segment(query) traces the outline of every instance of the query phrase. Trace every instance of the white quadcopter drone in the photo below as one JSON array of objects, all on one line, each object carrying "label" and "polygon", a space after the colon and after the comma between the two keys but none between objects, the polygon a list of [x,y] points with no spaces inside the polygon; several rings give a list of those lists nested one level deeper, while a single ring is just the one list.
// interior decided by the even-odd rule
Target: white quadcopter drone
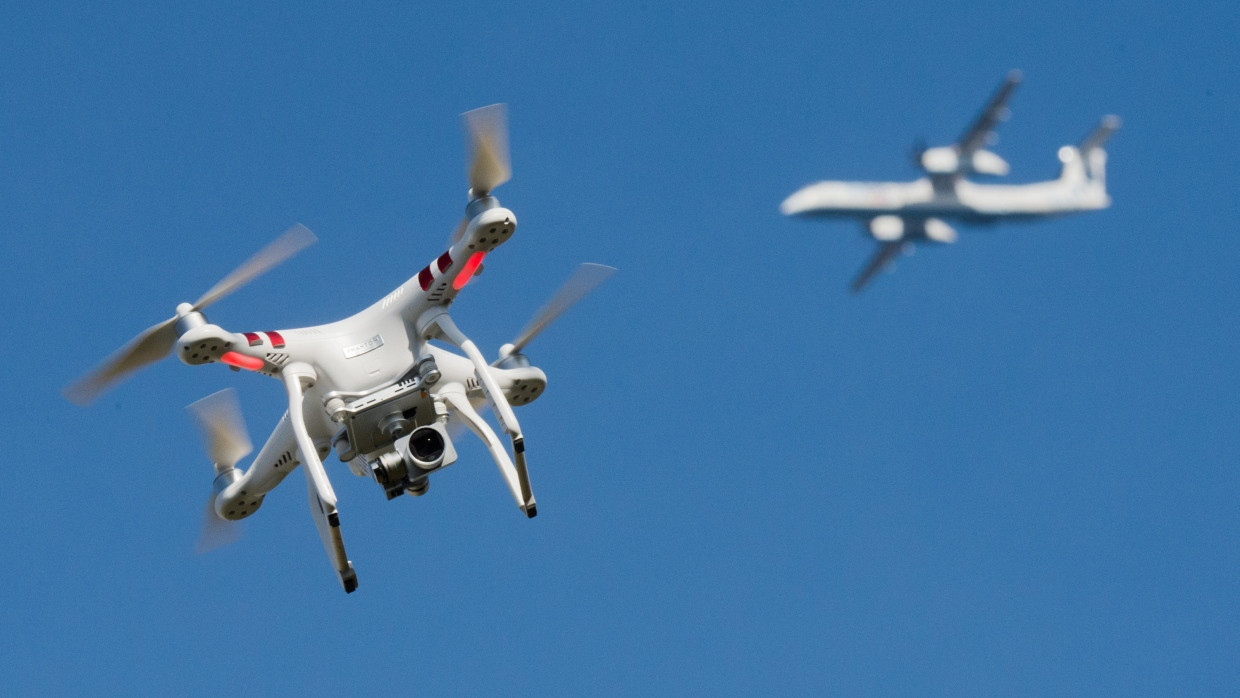
[{"label": "white quadcopter drone", "polygon": [[[69,399],[84,406],[122,377],[174,352],[189,365],[219,364],[279,379],[287,392],[289,409],[247,470],[235,467],[252,449],[232,390],[222,391],[189,406],[203,433],[216,475],[208,507],[204,541],[217,542],[230,534],[231,523],[255,514],[266,495],[300,464],[306,476],[310,507],[328,556],[346,592],[357,589],[357,576],[343,546],[336,497],[322,461],[333,448],[356,476],[373,478],[391,499],[405,493],[420,495],[427,491],[429,475],[453,463],[457,458],[450,434],[455,423],[469,428],[485,443],[519,508],[531,519],[538,513],[527,470],[523,434],[512,408],[538,399],[546,386],[546,376],[520,352],[560,314],[616,271],[609,266],[583,265],[513,342],[504,345],[491,365],[452,320],[447,310],[460,291],[482,268],[483,258],[513,235],[517,218],[490,193],[511,177],[504,105],[492,105],[463,115],[473,151],[469,172],[469,204],[448,250],[379,302],[344,320],[320,326],[276,331],[233,333],[208,322],[201,311],[317,240],[301,225],[294,226],[214,286],[193,304],[178,304],[175,316],[148,329],[64,392]],[[478,410],[491,405],[504,432],[511,438],[512,455]],[[464,351],[464,356],[428,343],[440,339]]]}]

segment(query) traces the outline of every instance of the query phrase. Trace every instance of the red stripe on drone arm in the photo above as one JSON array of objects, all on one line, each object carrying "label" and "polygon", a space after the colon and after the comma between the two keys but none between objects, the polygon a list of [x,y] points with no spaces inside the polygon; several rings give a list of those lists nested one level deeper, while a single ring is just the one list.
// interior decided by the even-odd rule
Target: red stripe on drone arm
[{"label": "red stripe on drone arm", "polygon": [[453,261],[450,255],[450,251],[445,251],[437,260],[437,265],[440,273],[444,272],[452,265]]},{"label": "red stripe on drone arm", "polygon": [[260,336],[256,333],[252,332],[247,332],[242,335],[247,339],[250,346],[254,346],[262,344],[262,340]]},{"label": "red stripe on drone arm", "polygon": [[265,363],[262,359],[245,355],[234,351],[229,351],[221,355],[220,361],[228,365],[252,371],[256,371],[264,367]]},{"label": "red stripe on drone arm", "polygon": [[427,291],[430,287],[434,279],[434,277],[429,267],[426,267],[420,271],[418,277],[419,284],[423,291]]},{"label": "red stripe on drone arm", "polygon": [[486,253],[482,251],[477,251],[472,254],[454,280],[452,286],[454,290],[459,290],[465,286],[473,276],[481,264]]},{"label": "red stripe on drone arm", "polygon": [[283,348],[285,345],[285,340],[279,332],[271,331],[266,331],[265,333],[272,344],[273,348]]}]

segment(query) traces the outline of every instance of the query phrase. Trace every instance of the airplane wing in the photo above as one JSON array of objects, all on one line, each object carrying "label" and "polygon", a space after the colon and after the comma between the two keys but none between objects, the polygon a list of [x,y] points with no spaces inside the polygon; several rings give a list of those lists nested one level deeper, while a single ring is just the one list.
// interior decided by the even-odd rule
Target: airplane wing
[{"label": "airplane wing", "polygon": [[898,256],[903,250],[906,242],[898,240],[889,242],[881,242],[870,260],[854,280],[851,285],[852,293],[859,293],[872,279],[876,275]]},{"label": "airplane wing", "polygon": [[957,143],[958,155],[962,161],[987,144],[998,124],[1008,117],[1009,111],[1006,105],[1015,89],[1024,77],[1019,70],[1012,70],[1006,77],[972,125],[963,133]]}]

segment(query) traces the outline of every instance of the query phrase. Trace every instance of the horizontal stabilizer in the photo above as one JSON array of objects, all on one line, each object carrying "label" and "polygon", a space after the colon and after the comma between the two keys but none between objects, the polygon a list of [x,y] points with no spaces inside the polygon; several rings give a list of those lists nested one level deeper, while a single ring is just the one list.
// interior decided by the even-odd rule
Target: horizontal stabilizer
[{"label": "horizontal stabilizer", "polygon": [[1096,129],[1080,143],[1079,150],[1083,153],[1087,153],[1091,150],[1097,148],[1101,148],[1114,132],[1120,128],[1121,124],[1121,120],[1118,116],[1112,115],[1106,115],[1101,121]]},{"label": "horizontal stabilizer", "polygon": [[956,231],[949,225],[940,219],[934,218],[927,218],[923,224],[923,234],[925,238],[934,242],[949,244],[956,242],[958,236]]}]

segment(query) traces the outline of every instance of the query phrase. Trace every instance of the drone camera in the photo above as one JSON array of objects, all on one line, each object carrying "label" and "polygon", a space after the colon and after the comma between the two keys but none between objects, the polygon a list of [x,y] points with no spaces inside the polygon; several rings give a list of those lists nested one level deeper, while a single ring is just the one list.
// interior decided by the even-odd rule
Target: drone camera
[{"label": "drone camera", "polygon": [[429,487],[429,481],[427,477],[424,476],[409,483],[406,487],[405,492],[413,496],[421,496],[425,494]]},{"label": "drone camera", "polygon": [[402,445],[398,443],[401,455],[405,457],[406,462],[423,471],[433,470],[456,461],[456,453],[447,434],[442,425],[436,423],[419,427],[412,432]]},{"label": "drone camera", "polygon": [[408,472],[403,458],[397,452],[387,452],[372,462],[371,467],[374,479],[386,489],[396,487],[404,480]]},{"label": "drone camera", "polygon": [[397,439],[393,445],[394,449],[381,455],[370,463],[371,472],[376,482],[382,485],[390,500],[406,492],[418,496],[425,493],[428,485],[427,473],[455,462],[457,455],[443,425],[439,422],[415,428],[412,432]]}]

